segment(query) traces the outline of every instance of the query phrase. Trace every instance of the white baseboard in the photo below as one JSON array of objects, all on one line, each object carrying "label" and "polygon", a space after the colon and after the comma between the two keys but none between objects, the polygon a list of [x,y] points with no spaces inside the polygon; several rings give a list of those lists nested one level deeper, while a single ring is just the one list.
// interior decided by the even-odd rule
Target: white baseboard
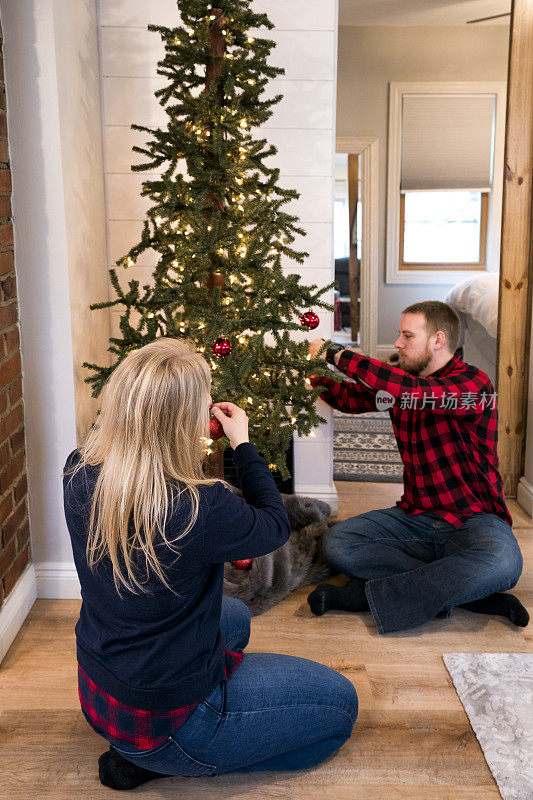
[{"label": "white baseboard", "polygon": [[0,610],[0,663],[9,649],[33,605],[36,598],[36,582],[34,564],[30,563],[17,582]]},{"label": "white baseboard", "polygon": [[517,501],[519,504],[530,517],[533,517],[533,486],[523,477],[521,477],[518,484],[517,491]]},{"label": "white baseboard", "polygon": [[73,562],[36,562],[35,566],[36,588],[38,598],[55,599],[81,599],[80,585],[76,570]]}]

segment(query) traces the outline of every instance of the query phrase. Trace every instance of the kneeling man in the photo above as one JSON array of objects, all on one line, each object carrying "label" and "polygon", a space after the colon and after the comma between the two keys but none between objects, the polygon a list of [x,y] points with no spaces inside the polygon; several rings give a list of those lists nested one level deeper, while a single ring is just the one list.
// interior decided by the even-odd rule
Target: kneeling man
[{"label": "kneeling man", "polygon": [[[486,373],[461,361],[455,353],[460,334],[460,321],[453,309],[443,302],[425,301],[404,309],[395,346],[400,353],[399,368],[334,345],[322,356],[353,380],[338,382],[326,377],[312,379],[312,384],[326,387],[321,396],[332,407],[346,413],[362,413],[388,407],[404,468],[404,494],[396,506],[363,514],[334,525],[324,537],[325,556],[331,565],[352,579],[343,587],[321,583],[307,599],[314,614],[320,615],[331,609],[371,611],[380,634],[412,628],[436,617],[449,617],[455,605],[476,612],[505,616],[518,626],[526,626],[530,616],[515,596],[504,592],[517,584],[523,565],[520,549],[511,528],[512,521],[505,502],[501,477],[498,470],[496,394]],[[322,339],[310,344],[310,354],[315,356],[323,345]]]}]

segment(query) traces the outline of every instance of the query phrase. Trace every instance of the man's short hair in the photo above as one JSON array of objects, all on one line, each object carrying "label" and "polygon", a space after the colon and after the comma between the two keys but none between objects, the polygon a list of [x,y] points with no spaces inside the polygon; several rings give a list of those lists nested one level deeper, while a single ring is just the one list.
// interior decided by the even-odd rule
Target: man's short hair
[{"label": "man's short hair", "polygon": [[433,335],[439,330],[445,332],[448,348],[453,354],[456,350],[460,339],[461,325],[460,320],[458,315],[452,307],[445,303],[440,301],[423,301],[411,305],[404,309],[402,313],[406,313],[415,314],[419,313],[424,315],[428,335]]}]

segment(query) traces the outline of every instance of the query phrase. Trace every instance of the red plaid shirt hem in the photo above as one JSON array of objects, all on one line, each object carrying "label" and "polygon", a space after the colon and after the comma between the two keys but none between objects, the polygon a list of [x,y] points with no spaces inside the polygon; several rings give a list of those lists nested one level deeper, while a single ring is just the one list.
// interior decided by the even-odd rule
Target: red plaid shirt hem
[{"label": "red plaid shirt hem", "polygon": [[[78,664],[78,692],[82,710],[86,719],[93,729],[112,743],[126,742],[141,750],[150,750],[163,743],[187,721],[202,699],[177,709],[156,712],[130,707],[120,702],[98,687]],[[229,679],[242,661],[243,653],[224,650],[225,666],[225,680]]]}]

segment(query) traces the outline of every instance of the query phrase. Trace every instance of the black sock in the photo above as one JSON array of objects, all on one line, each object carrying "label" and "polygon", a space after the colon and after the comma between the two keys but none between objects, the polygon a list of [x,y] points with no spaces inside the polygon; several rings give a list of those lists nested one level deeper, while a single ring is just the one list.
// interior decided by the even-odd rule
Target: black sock
[{"label": "black sock", "polygon": [[99,757],[99,777],[102,784],[110,788],[118,790],[128,790],[133,789],[153,779],[159,778],[168,776],[157,773],[136,765],[129,761],[118,753],[112,746],[105,752]]},{"label": "black sock", "polygon": [[526,609],[514,595],[506,593],[494,593],[487,597],[471,602],[458,605],[460,607],[476,613],[486,614],[491,615],[504,616],[516,625],[522,627],[527,627],[529,620],[529,615]]},{"label": "black sock", "polygon": [[365,580],[353,577],[345,586],[338,586],[331,584],[319,584],[315,590],[308,596],[307,601],[314,615],[320,616],[329,610],[342,610],[354,612],[369,611],[368,603],[365,592]]}]

